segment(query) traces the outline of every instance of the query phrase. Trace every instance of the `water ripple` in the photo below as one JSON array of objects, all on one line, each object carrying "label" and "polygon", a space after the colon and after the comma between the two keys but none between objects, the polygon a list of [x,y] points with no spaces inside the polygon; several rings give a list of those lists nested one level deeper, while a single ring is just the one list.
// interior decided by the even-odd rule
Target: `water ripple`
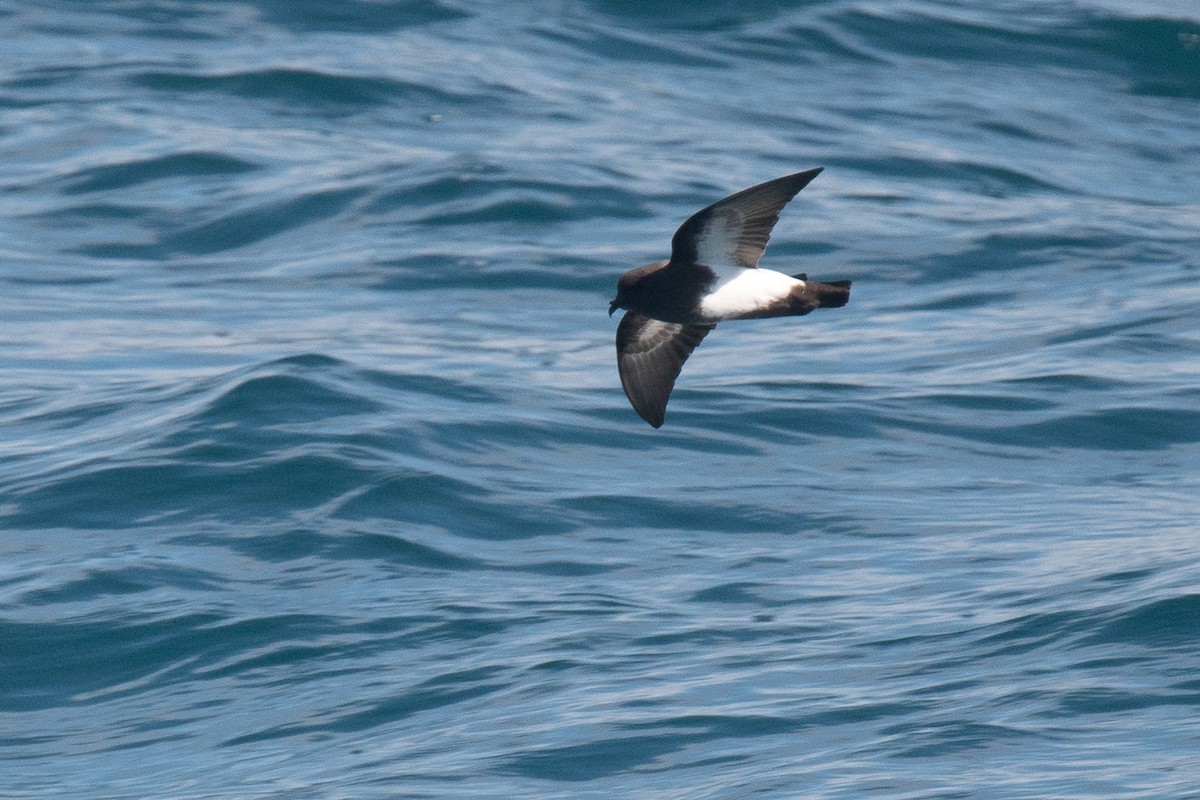
[{"label": "water ripple", "polygon": [[[1179,0],[1131,11],[1102,0],[1052,7],[1011,0],[984,6],[951,0],[675,3],[598,0],[555,6],[388,2],[49,2],[27,7],[0,0],[7,35],[0,59],[0,286],[0,659],[4,797],[831,797],[1187,797],[1197,782],[1190,730],[1200,698],[1189,635],[1197,614],[1198,330],[1200,18]],[[621,271],[667,255],[673,230],[695,210],[741,187],[811,165],[827,170],[782,213],[763,266],[856,283],[850,306],[801,318],[722,325],[687,362],[661,431],[638,421],[618,386],[607,303]]]}]

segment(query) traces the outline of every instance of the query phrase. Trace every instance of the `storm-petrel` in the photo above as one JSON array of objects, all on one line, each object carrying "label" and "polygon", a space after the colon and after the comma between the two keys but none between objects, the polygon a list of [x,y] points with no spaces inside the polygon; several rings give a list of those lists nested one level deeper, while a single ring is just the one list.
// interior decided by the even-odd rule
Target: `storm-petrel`
[{"label": "storm-petrel", "polygon": [[674,234],[670,259],[632,269],[619,278],[617,295],[610,305],[610,317],[617,308],[627,309],[617,329],[616,340],[619,372],[623,388],[635,411],[655,428],[663,425],[668,399],[684,362],[717,323],[728,320],[804,315],[819,307],[843,307],[849,299],[851,281],[815,282],[803,274],[793,276],[757,267],[782,208],[823,169],[816,168],[768,181],[736,193],[693,214]]}]

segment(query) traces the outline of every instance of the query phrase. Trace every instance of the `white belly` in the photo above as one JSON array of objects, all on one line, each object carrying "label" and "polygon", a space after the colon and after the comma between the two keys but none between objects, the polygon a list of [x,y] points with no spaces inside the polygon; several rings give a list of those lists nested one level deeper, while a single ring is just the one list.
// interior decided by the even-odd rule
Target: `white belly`
[{"label": "white belly", "polygon": [[743,268],[730,271],[719,276],[709,294],[700,301],[700,311],[707,318],[717,320],[751,314],[788,295],[794,287],[805,285],[802,281],[779,272],[760,268],[752,269]]}]

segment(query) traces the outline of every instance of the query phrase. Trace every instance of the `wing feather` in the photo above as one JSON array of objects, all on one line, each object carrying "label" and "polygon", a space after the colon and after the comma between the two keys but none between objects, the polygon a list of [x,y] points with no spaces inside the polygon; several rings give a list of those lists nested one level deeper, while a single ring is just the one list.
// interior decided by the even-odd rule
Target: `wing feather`
[{"label": "wing feather", "polygon": [[630,311],[625,313],[618,327],[616,339],[619,372],[623,388],[635,411],[656,429],[664,423],[666,406],[675,382],[685,361],[714,326],[668,323]]},{"label": "wing feather", "polygon": [[671,263],[682,265],[699,263],[711,267],[729,267],[755,268],[766,247],[771,232],[784,206],[823,169],[816,168],[775,179],[740,191],[694,214],[678,229],[673,238]]}]

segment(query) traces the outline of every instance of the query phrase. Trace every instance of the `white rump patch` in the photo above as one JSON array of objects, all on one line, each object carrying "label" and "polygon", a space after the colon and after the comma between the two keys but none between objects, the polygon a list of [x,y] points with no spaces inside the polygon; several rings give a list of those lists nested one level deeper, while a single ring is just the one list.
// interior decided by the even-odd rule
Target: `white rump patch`
[{"label": "white rump patch", "polygon": [[717,271],[718,278],[709,293],[700,302],[700,311],[705,317],[714,321],[753,313],[788,295],[794,287],[805,285],[803,281],[776,271],[759,268],[732,268],[726,267]]}]

